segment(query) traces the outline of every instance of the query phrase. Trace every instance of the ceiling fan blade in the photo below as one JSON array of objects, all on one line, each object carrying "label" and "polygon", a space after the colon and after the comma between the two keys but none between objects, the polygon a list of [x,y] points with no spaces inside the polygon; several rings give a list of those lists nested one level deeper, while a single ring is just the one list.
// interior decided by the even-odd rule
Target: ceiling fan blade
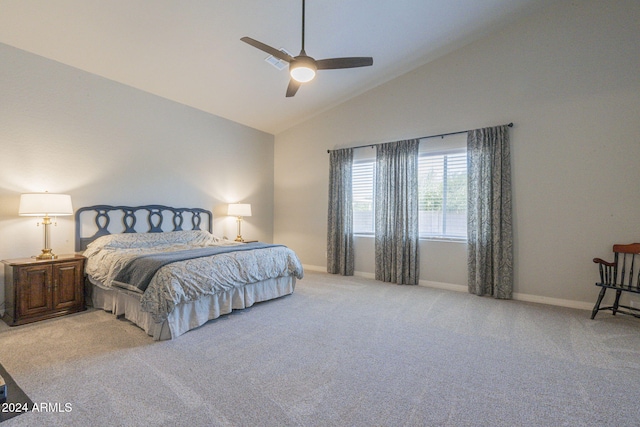
[{"label": "ceiling fan blade", "polygon": [[371,66],[373,63],[373,57],[344,57],[342,58],[333,58],[318,60],[316,62],[317,68],[318,70],[325,69],[335,69],[354,68],[358,67]]},{"label": "ceiling fan blade", "polygon": [[301,83],[293,79],[290,79],[289,85],[288,85],[286,93],[286,97],[292,97],[294,96],[301,85]]},{"label": "ceiling fan blade", "polygon": [[249,37],[242,37],[240,40],[271,55],[286,62],[290,62],[295,58],[279,50],[265,44]]}]

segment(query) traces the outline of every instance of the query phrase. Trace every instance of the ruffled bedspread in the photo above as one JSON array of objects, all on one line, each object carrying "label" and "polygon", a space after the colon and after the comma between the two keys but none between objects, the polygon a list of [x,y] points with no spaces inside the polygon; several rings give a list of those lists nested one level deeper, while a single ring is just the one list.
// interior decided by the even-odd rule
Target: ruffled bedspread
[{"label": "ruffled bedspread", "polygon": [[[164,266],[157,271],[141,298],[142,310],[150,313],[157,322],[163,322],[178,304],[196,300],[204,295],[213,295],[247,284],[283,276],[294,276],[300,280],[303,276],[303,268],[296,254],[289,248],[281,246],[233,252],[172,263]],[[100,237],[88,246],[84,254],[87,258],[86,273],[93,279],[107,286],[119,286],[113,280],[126,264],[137,257],[153,253],[178,251],[216,245],[232,246],[243,244],[219,239],[204,231],[181,231],[177,232],[137,234],[117,234]]]}]

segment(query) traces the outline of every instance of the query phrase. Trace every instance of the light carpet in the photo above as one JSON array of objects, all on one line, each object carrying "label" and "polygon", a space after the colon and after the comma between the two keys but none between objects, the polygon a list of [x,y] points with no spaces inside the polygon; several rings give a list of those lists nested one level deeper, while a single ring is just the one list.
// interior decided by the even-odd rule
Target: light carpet
[{"label": "light carpet", "polygon": [[640,424],[640,319],[601,312],[594,321],[586,311],[514,301],[500,301],[468,294],[413,286],[400,286],[357,277],[343,277],[307,271],[305,278],[297,283],[295,294],[228,314],[172,341],[155,342],[139,328],[106,312],[95,310],[16,328],[0,328],[0,361],[34,402],[48,404],[49,410],[28,413],[6,421],[2,426],[68,426],[72,425],[151,426],[636,426]]},{"label": "light carpet", "polygon": [[9,419],[24,414],[23,409],[32,407],[33,403],[23,391],[15,382],[9,373],[0,364],[0,377],[4,383],[3,391],[5,392],[2,399],[0,399],[0,423]]}]

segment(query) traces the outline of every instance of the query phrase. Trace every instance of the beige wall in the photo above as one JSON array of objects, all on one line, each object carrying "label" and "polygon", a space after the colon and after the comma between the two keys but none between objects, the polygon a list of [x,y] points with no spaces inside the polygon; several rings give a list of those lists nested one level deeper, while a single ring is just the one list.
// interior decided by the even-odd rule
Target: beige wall
[{"label": "beige wall", "polygon": [[[516,298],[579,307],[590,307],[596,299],[596,267],[590,262],[593,257],[610,257],[612,243],[640,241],[640,197],[637,184],[640,180],[640,2],[633,0],[562,1],[545,10],[351,100],[275,137],[275,240],[293,247],[307,267],[324,269],[328,178],[328,149],[388,141],[514,122],[511,132],[515,242],[515,286]],[[425,241],[421,243],[421,280],[466,286],[466,244]],[[362,273],[373,273],[373,244],[370,238],[356,238],[356,270]]]},{"label": "beige wall", "polygon": [[[37,228],[35,219],[17,216],[20,193],[45,191],[69,193],[75,208],[96,204],[117,204],[127,205],[160,204],[183,207],[200,207],[214,211],[214,234],[236,238],[235,219],[226,216],[226,203],[240,201],[252,203],[253,215],[243,223],[243,236],[270,242],[273,236],[273,136],[203,112],[25,52],[0,43],[0,259],[27,257],[39,253],[43,245],[41,227]],[[61,217],[52,232],[52,248],[58,253],[73,252],[73,217]],[[4,299],[3,270],[0,268],[0,311]]]}]

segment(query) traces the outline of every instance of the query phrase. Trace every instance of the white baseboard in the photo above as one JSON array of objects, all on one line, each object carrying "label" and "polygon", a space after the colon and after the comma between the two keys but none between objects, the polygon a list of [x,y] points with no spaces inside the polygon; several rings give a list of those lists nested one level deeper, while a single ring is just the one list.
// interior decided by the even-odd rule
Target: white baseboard
[{"label": "white baseboard", "polygon": [[365,278],[375,280],[375,273],[361,272],[354,272],[355,277],[356,276]]},{"label": "white baseboard", "polygon": [[569,300],[533,295],[529,294],[515,293],[514,292],[513,297],[514,300],[537,303],[558,306],[569,308],[587,310],[592,310],[595,302],[591,303],[589,302]]},{"label": "white baseboard", "polygon": [[[554,298],[520,293],[513,293],[513,299],[519,301],[529,302],[585,310],[592,310],[594,303],[588,302],[578,301]],[[420,280],[419,285],[421,286],[452,291],[459,292],[468,292],[468,287],[464,285],[455,284],[440,282],[425,280]],[[302,265],[305,270],[320,272],[326,272],[326,266]],[[375,273],[362,272],[356,271],[353,275],[370,279],[375,279]]]},{"label": "white baseboard", "polygon": [[327,267],[325,266],[317,266],[313,265],[303,264],[303,269],[306,270],[326,273],[327,271]]},{"label": "white baseboard", "polygon": [[424,280],[420,280],[419,285],[421,286],[446,290],[458,292],[468,292],[468,287],[464,285],[453,284],[449,283],[440,282]]}]

